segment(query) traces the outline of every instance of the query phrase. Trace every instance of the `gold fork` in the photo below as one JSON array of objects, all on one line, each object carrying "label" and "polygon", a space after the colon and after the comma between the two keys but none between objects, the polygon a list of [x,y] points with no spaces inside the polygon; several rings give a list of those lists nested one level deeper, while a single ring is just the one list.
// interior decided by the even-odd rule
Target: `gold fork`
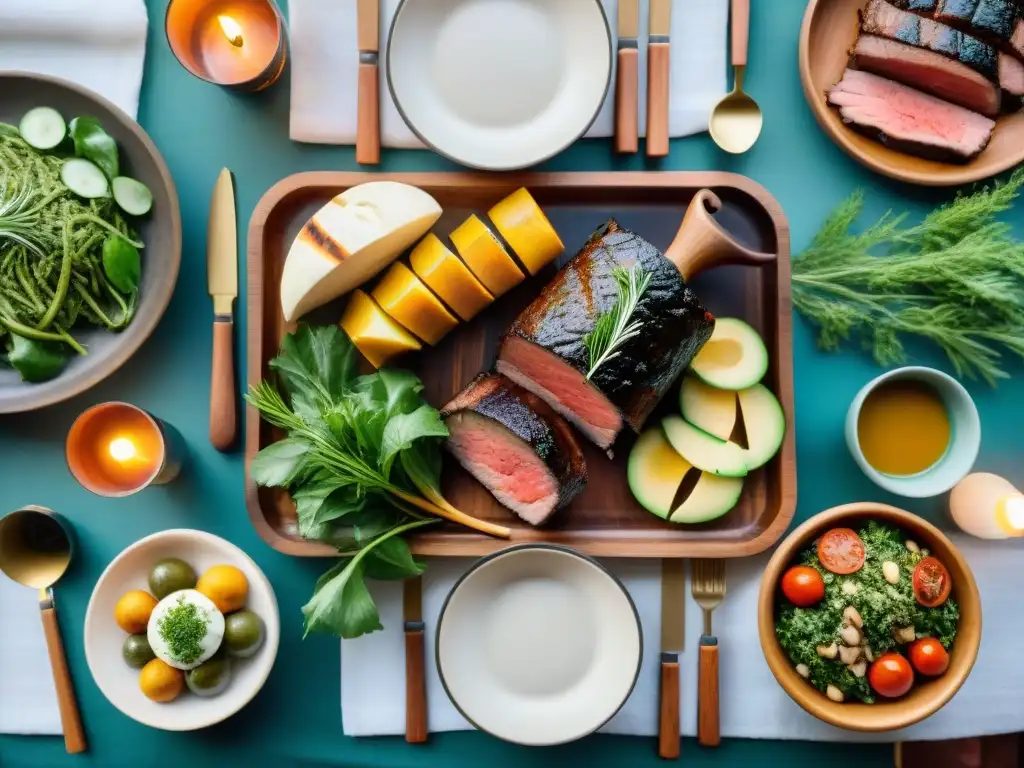
[{"label": "gold fork", "polygon": [[692,563],[691,587],[693,598],[703,611],[703,633],[700,639],[698,700],[698,743],[704,746],[717,746],[720,742],[719,711],[718,640],[712,633],[712,612],[724,599],[726,591],[725,560],[695,559]]}]

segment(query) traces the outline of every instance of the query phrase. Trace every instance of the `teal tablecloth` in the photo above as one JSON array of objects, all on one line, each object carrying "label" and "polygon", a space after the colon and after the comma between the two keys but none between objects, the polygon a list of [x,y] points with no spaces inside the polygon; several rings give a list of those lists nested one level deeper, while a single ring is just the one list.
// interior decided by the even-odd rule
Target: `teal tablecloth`
[{"label": "teal tablecloth", "polygon": [[[508,745],[477,733],[438,734],[425,746],[407,746],[401,738],[351,739],[341,734],[338,642],[328,638],[301,639],[300,611],[324,562],[289,558],[268,548],[250,525],[243,500],[243,462],[240,453],[224,456],[213,450],[207,440],[211,308],[205,282],[205,234],[210,192],[223,165],[235,171],[243,253],[246,222],[257,200],[276,180],[300,170],[355,169],[353,149],[306,146],[288,141],[288,80],[255,97],[233,94],[190,77],[174,60],[165,44],[162,23],[166,0],[147,0],[151,21],[140,121],[165,156],[179,190],[184,226],[182,273],[168,313],[152,338],[116,376],[73,401],[39,412],[0,419],[0,511],[34,503],[57,509],[76,524],[82,553],[58,590],[64,635],[90,745],[89,754],[68,758],[58,737],[0,737],[0,766],[96,765],[101,766],[318,766],[659,765],[653,739],[598,736],[561,748],[538,751]],[[121,549],[146,534],[173,527],[203,528],[237,543],[255,559],[274,585],[281,609],[282,639],[276,665],[264,689],[246,709],[223,724],[197,733],[168,733],[141,726],[111,707],[91,679],[82,650],[82,621],[92,586],[103,568]],[[759,0],[753,4],[748,88],[765,110],[764,134],[750,153],[734,159],[718,151],[707,136],[675,141],[666,162],[648,165],[640,155],[623,160],[612,156],[609,141],[585,141],[545,165],[546,170],[720,169],[752,176],[777,196],[791,220],[794,250],[803,249],[830,208],[857,186],[866,189],[869,215],[893,207],[921,212],[950,193],[924,191],[885,180],[851,161],[819,130],[804,101],[797,74],[797,38],[804,4],[795,0]],[[866,499],[901,503],[876,488],[857,470],[843,443],[842,422],[853,394],[878,371],[859,353],[826,356],[815,349],[810,328],[798,318],[794,343],[799,491],[798,521],[835,504]],[[63,459],[63,440],[74,417],[90,404],[113,399],[132,401],[177,426],[189,444],[189,463],[178,482],[122,500],[102,500],[81,489],[68,474]],[[683,747],[686,765],[803,765],[862,766],[887,764],[889,747],[727,740],[718,750],[704,750],[688,739]],[[1018,424],[1006,415],[1020,412],[1024,386],[1019,379],[994,391],[981,384],[972,386],[985,430],[979,466],[1024,484]],[[387,151],[380,171],[455,170],[455,166],[427,152]],[[931,350],[922,350],[915,360],[948,368]],[[912,505],[918,512],[938,513],[942,500]],[[237,312],[241,318],[246,309],[243,289]],[[1024,224],[1020,207],[1014,218]]]}]

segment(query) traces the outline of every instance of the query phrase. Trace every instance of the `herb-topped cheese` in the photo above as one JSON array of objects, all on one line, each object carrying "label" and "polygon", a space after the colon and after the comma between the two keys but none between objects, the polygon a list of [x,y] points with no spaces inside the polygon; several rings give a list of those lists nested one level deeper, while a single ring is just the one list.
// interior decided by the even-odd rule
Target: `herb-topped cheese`
[{"label": "herb-topped cheese", "polygon": [[223,616],[211,600],[194,589],[184,589],[172,593],[159,602],[151,615],[147,632],[149,642],[156,656],[169,665],[178,669],[187,670],[195,668],[213,656],[219,648],[223,639],[225,622]]}]

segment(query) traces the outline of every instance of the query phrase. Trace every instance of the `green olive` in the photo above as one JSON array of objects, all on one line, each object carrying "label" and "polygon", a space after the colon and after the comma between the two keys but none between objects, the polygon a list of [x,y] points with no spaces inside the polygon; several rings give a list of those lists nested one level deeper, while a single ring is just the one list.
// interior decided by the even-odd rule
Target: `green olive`
[{"label": "green olive", "polygon": [[225,627],[223,643],[230,655],[241,658],[250,657],[258,651],[263,642],[265,634],[265,628],[262,619],[251,611],[243,610],[231,614],[225,617]]},{"label": "green olive", "polygon": [[231,677],[231,661],[225,655],[218,653],[200,666],[186,672],[186,684],[191,691],[200,696],[214,696],[219,694],[227,688]]},{"label": "green olive", "polygon": [[148,662],[155,658],[155,654],[150,646],[146,633],[127,635],[122,648],[122,655],[127,665],[133,668],[140,669],[145,666]]},{"label": "green olive", "polygon": [[148,581],[151,592],[156,598],[161,599],[174,592],[184,589],[193,589],[197,583],[197,578],[195,572],[191,566],[179,558],[168,558],[159,561],[153,567],[150,572]]}]

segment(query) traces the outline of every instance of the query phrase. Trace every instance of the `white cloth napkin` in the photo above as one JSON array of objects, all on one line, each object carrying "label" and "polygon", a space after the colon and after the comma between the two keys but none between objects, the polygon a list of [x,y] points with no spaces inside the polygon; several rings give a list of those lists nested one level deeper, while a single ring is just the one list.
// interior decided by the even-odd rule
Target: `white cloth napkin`
[{"label": "white cloth napkin", "polygon": [[134,119],[137,115],[143,70],[148,19],[144,0],[36,0],[0,0],[0,70],[20,70],[50,75],[73,81],[106,97]]},{"label": "white cloth napkin", "polygon": [[[330,144],[351,144],[355,141],[357,121],[357,85],[358,55],[355,2],[339,3],[335,0],[289,0],[289,22],[292,53],[290,137],[295,141]],[[673,0],[671,32],[670,136],[678,137],[706,131],[711,108],[726,92],[726,35],[729,0]],[[385,60],[386,40],[399,0],[381,0],[380,83],[381,137],[384,147],[424,148],[406,124],[394,104],[385,80]],[[648,3],[641,3],[639,50],[639,115],[641,136],[645,134],[646,106],[646,54]],[[607,137],[614,134],[614,73],[604,105],[586,137]],[[602,0],[612,30],[614,50],[616,37],[617,0]]]},{"label": "white cloth napkin", "polygon": [[[721,732],[726,737],[845,741],[939,740],[1024,730],[1024,664],[1020,664],[1020,639],[1024,624],[1020,611],[1020,595],[1024,592],[1023,545],[1017,542],[984,542],[961,535],[954,539],[973,570],[982,597],[984,626],[980,653],[971,675],[955,698],[931,718],[904,730],[883,734],[859,734],[830,726],[805,713],[781,689],[766,666],[758,638],[756,607],[760,579],[769,555],[728,561],[726,598],[714,614],[713,624],[720,646]],[[385,631],[342,643],[341,693],[343,730],[349,737],[404,733],[404,649],[400,583],[372,583]],[[660,563],[656,560],[606,560],[604,564],[624,582],[636,605],[643,626],[643,664],[638,682],[629,700],[601,732],[652,736],[657,732],[660,622]],[[434,634],[443,598],[471,561],[431,559],[424,577],[423,611],[426,622],[427,687],[430,731],[471,729],[446,696],[434,665]],[[700,608],[689,598],[686,607],[686,649],[681,658],[681,729],[686,736],[696,734],[698,641],[701,630]]]},{"label": "white cloth napkin", "polygon": [[56,694],[50,667],[40,616],[37,591],[20,585],[0,573],[0,673],[0,733],[31,734],[61,734],[62,729]]}]

